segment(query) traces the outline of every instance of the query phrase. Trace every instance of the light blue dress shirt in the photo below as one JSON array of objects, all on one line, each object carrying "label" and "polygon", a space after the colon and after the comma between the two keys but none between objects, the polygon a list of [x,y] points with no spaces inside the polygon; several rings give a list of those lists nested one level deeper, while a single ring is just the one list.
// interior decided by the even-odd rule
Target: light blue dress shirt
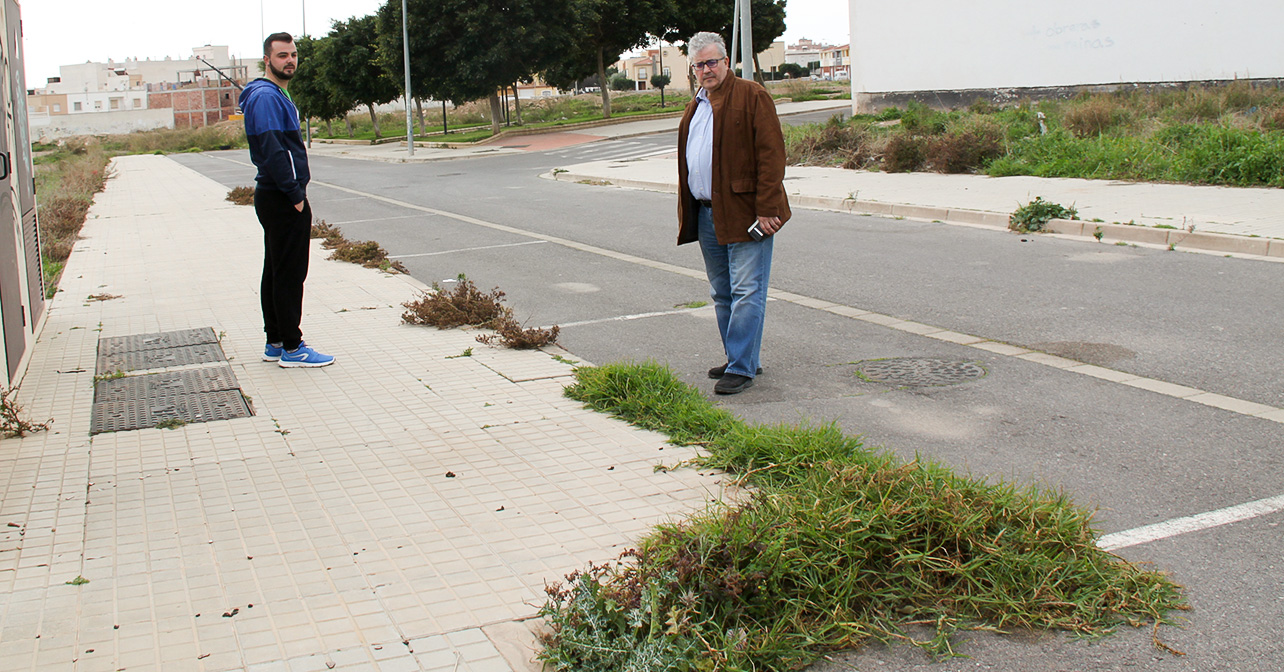
[{"label": "light blue dress shirt", "polygon": [[712,106],[706,91],[702,87],[696,94],[697,106],[689,126],[686,147],[686,157],[688,172],[688,186],[695,200],[712,201],[712,164],[713,114]]}]

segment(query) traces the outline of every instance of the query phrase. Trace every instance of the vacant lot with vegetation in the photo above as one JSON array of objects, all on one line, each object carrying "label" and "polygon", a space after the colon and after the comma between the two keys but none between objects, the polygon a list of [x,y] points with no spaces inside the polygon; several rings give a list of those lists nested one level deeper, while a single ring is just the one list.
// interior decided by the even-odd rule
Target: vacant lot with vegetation
[{"label": "vacant lot with vegetation", "polygon": [[109,176],[108,163],[111,157],[124,154],[192,152],[246,147],[243,129],[239,122],[226,122],[215,126],[198,129],[169,129],[96,137],[78,137],[47,145],[33,144],[42,265],[49,297],[55,293],[58,279],[80,231],[95,194],[102,190]]},{"label": "vacant lot with vegetation", "polygon": [[1023,175],[1224,185],[1284,187],[1284,93],[1276,88],[1240,82],[1221,87],[1178,89],[1154,92],[1085,93],[1070,100],[1027,102],[1001,107],[981,101],[964,110],[940,112],[912,103],[907,109],[889,108],[876,115],[860,115],[846,121],[785,128],[790,164],[830,166],[897,172],[927,170],[946,173],[976,172],[994,176]]}]

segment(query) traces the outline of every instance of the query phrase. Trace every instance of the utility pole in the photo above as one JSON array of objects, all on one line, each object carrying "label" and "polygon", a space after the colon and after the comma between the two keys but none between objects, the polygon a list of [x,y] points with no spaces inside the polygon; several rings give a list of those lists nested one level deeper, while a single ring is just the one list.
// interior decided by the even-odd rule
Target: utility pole
[{"label": "utility pole", "polygon": [[753,44],[751,14],[751,0],[739,0],[743,7],[740,13],[741,23],[741,55],[742,61],[741,66],[741,78],[753,81],[755,72],[753,60]]},{"label": "utility pole", "polygon": [[[301,22],[302,36],[306,36],[306,0],[301,0],[302,11]],[[311,130],[310,117],[306,117],[304,121],[307,145],[310,150],[311,147]]]},{"label": "utility pole", "polygon": [[403,50],[405,77],[405,99],[408,157],[414,157],[414,148],[413,127],[411,113],[411,82],[410,59],[408,39],[408,25],[407,0],[402,0],[403,38]]}]

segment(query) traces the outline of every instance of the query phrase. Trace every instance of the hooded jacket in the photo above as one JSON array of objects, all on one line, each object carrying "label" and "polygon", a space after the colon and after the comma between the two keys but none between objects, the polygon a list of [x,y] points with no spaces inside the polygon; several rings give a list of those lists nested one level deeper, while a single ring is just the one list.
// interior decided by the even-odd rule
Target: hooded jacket
[{"label": "hooded jacket", "polygon": [[[757,217],[779,217],[783,225],[791,216],[783,181],[786,163],[783,136],[772,98],[761,85],[738,77],[732,72],[716,89],[708,92],[713,111],[712,182],[712,202],[714,227],[719,244],[753,241],[747,230]],[[682,118],[678,134],[679,202],[678,207],[679,230],[678,245],[698,240],[696,202],[690,191],[686,158],[686,140],[697,103],[693,97]]]},{"label": "hooded jacket", "polygon": [[306,152],[300,131],[299,113],[293,102],[277,84],[265,78],[258,78],[246,85],[240,97],[251,160],[258,169],[256,181],[259,188],[283,192],[295,204],[303,202],[306,197],[306,189],[310,176]]}]

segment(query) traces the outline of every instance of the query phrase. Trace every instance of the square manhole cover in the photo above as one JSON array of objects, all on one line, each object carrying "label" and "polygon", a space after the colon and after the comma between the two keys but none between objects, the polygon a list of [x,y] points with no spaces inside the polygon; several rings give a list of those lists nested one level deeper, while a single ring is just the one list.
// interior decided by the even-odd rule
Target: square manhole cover
[{"label": "square manhole cover", "polygon": [[211,327],[202,328],[105,338],[98,341],[98,353],[100,357],[114,355],[118,353],[157,350],[186,346],[218,343],[218,338]]},{"label": "square manhole cover", "polygon": [[129,402],[142,399],[238,389],[239,385],[230,366],[222,365],[170,372],[137,375],[99,381],[95,387],[94,402]]},{"label": "square manhole cover", "polygon": [[249,409],[239,389],[192,394],[136,399],[128,401],[112,401],[95,403],[91,423],[91,434],[142,429],[176,421],[186,424],[250,417]]}]

